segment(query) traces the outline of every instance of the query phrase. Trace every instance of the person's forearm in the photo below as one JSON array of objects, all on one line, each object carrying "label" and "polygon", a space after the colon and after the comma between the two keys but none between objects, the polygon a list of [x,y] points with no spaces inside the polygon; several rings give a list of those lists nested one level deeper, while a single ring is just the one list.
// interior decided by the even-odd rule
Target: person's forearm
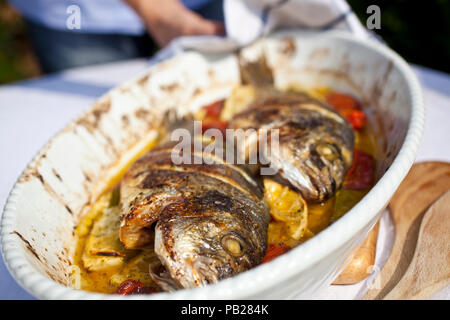
[{"label": "person's forearm", "polygon": [[[122,0],[126,3],[142,18],[143,18],[142,13],[142,0]],[[151,1],[153,0],[149,0],[147,1]],[[147,0],[143,0],[145,1]]]},{"label": "person's forearm", "polygon": [[170,11],[182,9],[186,9],[180,0],[131,0],[122,0],[126,3],[141,17],[144,22],[148,25],[149,19],[157,19],[165,14],[170,15]]},{"label": "person's forearm", "polygon": [[131,7],[137,12],[139,9],[140,1],[142,0],[122,0],[126,3]]},{"label": "person's forearm", "polygon": [[192,35],[213,35],[224,34],[224,30],[223,23],[215,21],[211,21],[204,18],[198,14],[186,8],[180,0],[122,0],[126,3],[137,13],[145,24],[148,31],[159,45],[164,46],[168,44],[173,39],[181,36]]}]

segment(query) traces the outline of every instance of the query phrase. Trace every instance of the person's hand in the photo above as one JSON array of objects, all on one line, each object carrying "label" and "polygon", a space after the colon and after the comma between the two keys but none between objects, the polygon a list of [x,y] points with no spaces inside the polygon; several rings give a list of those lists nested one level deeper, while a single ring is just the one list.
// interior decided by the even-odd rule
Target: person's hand
[{"label": "person's hand", "polygon": [[158,45],[163,46],[167,45],[170,41],[179,36],[194,35],[223,35],[225,31],[223,23],[217,21],[213,21],[205,19],[196,13],[188,9],[178,0],[125,0],[137,13],[141,17],[150,33]]}]

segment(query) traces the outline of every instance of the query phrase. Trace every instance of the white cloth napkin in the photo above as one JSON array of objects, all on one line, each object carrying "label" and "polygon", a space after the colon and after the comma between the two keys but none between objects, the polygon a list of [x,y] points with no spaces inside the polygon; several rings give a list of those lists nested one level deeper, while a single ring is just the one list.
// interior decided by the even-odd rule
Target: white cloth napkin
[{"label": "white cloth napkin", "polygon": [[224,5],[224,12],[226,28],[228,36],[240,45],[246,45],[263,35],[282,28],[294,28],[320,30],[338,29],[350,31],[359,37],[368,37],[368,33],[349,6],[346,1],[342,0],[225,0]]},{"label": "white cloth napkin", "polygon": [[231,52],[242,46],[247,45],[258,38],[280,29],[293,28],[307,30],[327,30],[334,29],[345,30],[361,38],[372,38],[373,34],[364,28],[345,0],[224,0],[224,9],[225,25],[227,33],[227,37],[209,36],[191,36],[178,38],[172,42],[152,59],[150,63],[156,63],[178,53],[188,50],[194,50],[212,53],[222,53]]}]

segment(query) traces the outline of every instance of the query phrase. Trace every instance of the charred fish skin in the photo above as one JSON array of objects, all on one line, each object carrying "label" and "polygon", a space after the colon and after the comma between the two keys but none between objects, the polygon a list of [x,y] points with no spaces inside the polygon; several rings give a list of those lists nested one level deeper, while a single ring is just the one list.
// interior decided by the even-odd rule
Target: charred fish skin
[{"label": "charred fish skin", "polygon": [[351,125],[332,108],[314,99],[302,94],[297,95],[292,93],[284,94],[280,92],[256,101],[246,110],[234,116],[229,126],[234,129],[277,129],[279,133],[279,152],[271,153],[268,157],[272,167],[276,168],[280,176],[286,180],[301,193],[306,200],[312,202],[322,202],[331,196],[342,184],[346,174],[352,163],[354,137]]},{"label": "charred fish skin", "polygon": [[210,284],[248,270],[262,261],[266,249],[267,227],[268,222],[267,216],[257,213],[264,209],[256,205],[255,201],[239,191],[233,190],[231,195],[219,189],[194,196],[172,204],[165,208],[155,228],[155,250],[165,268],[170,271],[171,281],[179,284],[175,287],[191,288]]},{"label": "charred fish skin", "polygon": [[[279,129],[279,152],[264,155],[277,172],[277,178],[286,181],[293,187],[302,194],[305,199],[310,202],[322,202],[333,195],[342,185],[347,171],[352,166],[354,135],[352,127],[338,112],[331,107],[303,93],[291,92],[282,92],[274,87],[274,76],[265,54],[263,46],[261,54],[256,60],[251,61],[246,59],[241,52],[238,56],[239,67],[242,83],[256,87],[257,97],[247,109],[235,115],[228,124],[231,129]],[[245,143],[266,143],[257,139],[247,139]]]},{"label": "charred fish skin", "polygon": [[[270,215],[267,207],[262,200],[262,192],[258,185],[241,169],[218,158],[210,163],[174,165],[170,160],[173,144],[166,144],[150,152],[131,166],[125,175],[121,185],[121,202],[122,218],[120,232],[120,239],[126,248],[139,248],[151,243],[151,227],[155,227],[155,250],[162,265],[152,266],[151,273],[154,279],[164,290],[173,290],[194,287],[211,283],[249,269],[262,261],[267,243],[267,231]],[[191,156],[199,156],[198,151]]]},{"label": "charred fish skin", "polygon": [[251,196],[256,201],[260,201],[262,194],[261,186],[257,184],[243,168],[227,163],[221,158],[216,157],[209,163],[194,164],[195,157],[212,157],[212,155],[192,152],[191,164],[173,165],[171,154],[175,144],[170,143],[156,148],[134,163],[127,171],[121,183],[121,199],[120,204],[122,212],[122,218],[120,232],[120,239],[125,247],[131,249],[141,248],[152,240],[147,230],[152,224],[158,220],[161,211],[167,204],[189,196],[194,193],[216,188],[217,180],[226,182],[225,186],[232,186]]}]

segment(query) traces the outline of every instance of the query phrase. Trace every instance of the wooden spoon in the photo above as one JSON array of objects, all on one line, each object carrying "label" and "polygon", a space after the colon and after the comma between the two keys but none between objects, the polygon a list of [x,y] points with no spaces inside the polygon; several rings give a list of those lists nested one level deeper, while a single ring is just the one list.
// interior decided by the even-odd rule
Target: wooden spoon
[{"label": "wooden spoon", "polygon": [[370,267],[374,265],[376,252],[376,248],[379,228],[379,222],[378,222],[361,245],[352,252],[353,258],[336,280],[332,284],[338,285],[342,285],[353,284],[363,280],[371,273]]},{"label": "wooden spoon", "polygon": [[395,287],[405,273],[413,257],[418,237],[419,227],[425,211],[431,204],[445,192],[450,189],[450,163],[440,162],[422,162],[414,165],[402,183],[390,202],[389,207],[393,219],[395,230],[395,239],[391,253],[383,268],[374,283],[379,284],[375,287],[372,287],[367,293],[364,299],[382,299]]},{"label": "wooden spoon", "polygon": [[428,299],[435,293],[450,284],[450,191],[447,191],[444,195],[435,202],[427,211],[424,216],[421,224],[416,248],[414,256],[404,276],[397,285],[385,298],[389,300],[394,299]]}]

